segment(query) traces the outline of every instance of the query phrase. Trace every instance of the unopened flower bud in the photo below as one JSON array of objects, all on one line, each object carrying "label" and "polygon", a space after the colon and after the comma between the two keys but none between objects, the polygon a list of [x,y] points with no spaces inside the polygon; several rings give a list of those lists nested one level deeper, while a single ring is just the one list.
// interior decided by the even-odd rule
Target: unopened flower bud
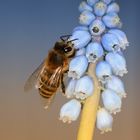
[{"label": "unopened flower bud", "polygon": [[80,12],[87,11],[91,11],[92,13],[92,7],[88,5],[85,1],[82,1],[79,6],[79,10]]},{"label": "unopened flower bud", "polygon": [[94,14],[92,12],[88,11],[83,11],[80,16],[79,19],[80,24],[85,25],[87,25],[88,26],[95,18]]},{"label": "unopened flower bud", "polygon": [[120,28],[122,25],[122,24],[118,15],[119,14],[112,12],[114,13],[109,13],[103,17],[103,21],[105,25],[109,28],[113,28],[118,27]]},{"label": "unopened flower bud", "polygon": [[102,1],[106,3],[106,4],[110,4],[113,0],[104,0]]},{"label": "unopened flower bud", "polygon": [[115,2],[114,2],[110,4],[107,9],[107,13],[112,13],[113,12],[117,13],[121,10],[120,9],[119,5]]},{"label": "unopened flower bud", "polygon": [[87,0],[87,3],[92,6],[97,2],[100,0]]},{"label": "unopened flower bud", "polygon": [[103,16],[105,13],[107,9],[107,6],[104,2],[100,1],[98,2],[94,5],[94,11],[97,16]]}]

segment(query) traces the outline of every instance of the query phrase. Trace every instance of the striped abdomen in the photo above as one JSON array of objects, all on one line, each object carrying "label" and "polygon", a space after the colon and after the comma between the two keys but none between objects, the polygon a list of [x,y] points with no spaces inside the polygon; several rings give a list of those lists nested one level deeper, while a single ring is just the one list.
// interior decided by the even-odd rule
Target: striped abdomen
[{"label": "striped abdomen", "polygon": [[61,75],[54,75],[54,71],[51,72],[45,68],[42,73],[41,72],[39,79],[39,84],[38,82],[39,86],[39,87],[38,89],[41,96],[45,98],[49,98],[48,99],[52,97],[56,92],[60,84],[60,81]]}]

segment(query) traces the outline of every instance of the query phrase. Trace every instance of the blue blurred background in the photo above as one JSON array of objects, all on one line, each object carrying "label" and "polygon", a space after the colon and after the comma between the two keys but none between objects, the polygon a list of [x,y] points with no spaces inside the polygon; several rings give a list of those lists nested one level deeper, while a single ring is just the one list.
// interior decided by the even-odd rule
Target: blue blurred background
[{"label": "blue blurred background", "polygon": [[[54,103],[48,111],[44,110],[37,91],[34,90],[29,93],[24,93],[23,88],[25,82],[30,73],[37,67],[46,55],[49,48],[51,48],[61,35],[70,34],[74,27],[78,25],[78,21],[79,13],[77,8],[81,0],[61,0],[57,1],[47,0],[0,0],[0,140],[55,140],[75,140],[78,128],[79,121],[68,125],[62,123],[58,120],[60,107],[67,101],[62,95],[57,95]],[[117,0],[121,9],[120,14],[123,24],[123,29],[126,33],[130,42],[130,46],[125,53],[129,72],[127,76],[124,79],[128,96],[123,102],[122,112],[116,115],[114,119],[113,131],[102,136],[97,129],[95,133],[95,140],[121,140],[125,139],[130,140],[136,140],[140,139],[139,129],[140,119],[139,121],[140,115],[139,103],[140,95],[139,90],[140,76],[139,74],[140,70],[139,55],[140,49],[139,28],[140,22],[139,9],[140,1],[136,0]]]}]

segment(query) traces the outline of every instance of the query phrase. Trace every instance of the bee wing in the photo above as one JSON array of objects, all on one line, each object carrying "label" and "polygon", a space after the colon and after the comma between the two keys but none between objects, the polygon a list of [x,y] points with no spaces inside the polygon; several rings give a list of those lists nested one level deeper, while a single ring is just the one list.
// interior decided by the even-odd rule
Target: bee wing
[{"label": "bee wing", "polygon": [[58,87],[62,74],[63,67],[61,66],[59,67],[58,67],[50,77],[47,82],[47,85],[51,87]]},{"label": "bee wing", "polygon": [[43,71],[44,67],[44,62],[46,61],[43,61],[36,69],[29,77],[26,82],[24,86],[24,91],[27,92],[32,89],[32,88],[36,86],[38,79],[39,76],[42,71]]}]

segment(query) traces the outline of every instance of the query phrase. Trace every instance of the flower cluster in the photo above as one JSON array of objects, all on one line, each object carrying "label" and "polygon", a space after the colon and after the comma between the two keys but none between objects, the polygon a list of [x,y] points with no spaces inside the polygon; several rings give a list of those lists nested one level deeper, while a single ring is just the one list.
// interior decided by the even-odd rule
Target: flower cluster
[{"label": "flower cluster", "polygon": [[79,21],[80,25],[74,28],[72,35],[69,40],[78,39],[74,41],[74,46],[77,51],[75,57],[70,61],[68,75],[70,79],[66,89],[66,97],[72,99],[62,107],[60,113],[60,119],[64,122],[68,122],[75,121],[78,117],[80,113],[81,107],[81,101],[83,104],[83,101],[94,93],[94,82],[92,78],[87,74],[88,65],[91,63],[97,63],[95,71],[99,82],[100,82],[102,87],[101,96],[103,107],[100,107],[97,113],[97,119],[96,123],[98,129],[104,132],[110,131],[112,127],[113,119],[112,114],[116,114],[116,113],[121,111],[122,98],[126,97],[126,93],[124,87],[124,85],[120,77],[127,73],[126,62],[122,51],[126,49],[129,44],[125,33],[121,29],[122,24],[119,17],[118,13],[120,9],[118,4],[112,0],[88,0],[82,2],[79,7],[80,14]]}]

